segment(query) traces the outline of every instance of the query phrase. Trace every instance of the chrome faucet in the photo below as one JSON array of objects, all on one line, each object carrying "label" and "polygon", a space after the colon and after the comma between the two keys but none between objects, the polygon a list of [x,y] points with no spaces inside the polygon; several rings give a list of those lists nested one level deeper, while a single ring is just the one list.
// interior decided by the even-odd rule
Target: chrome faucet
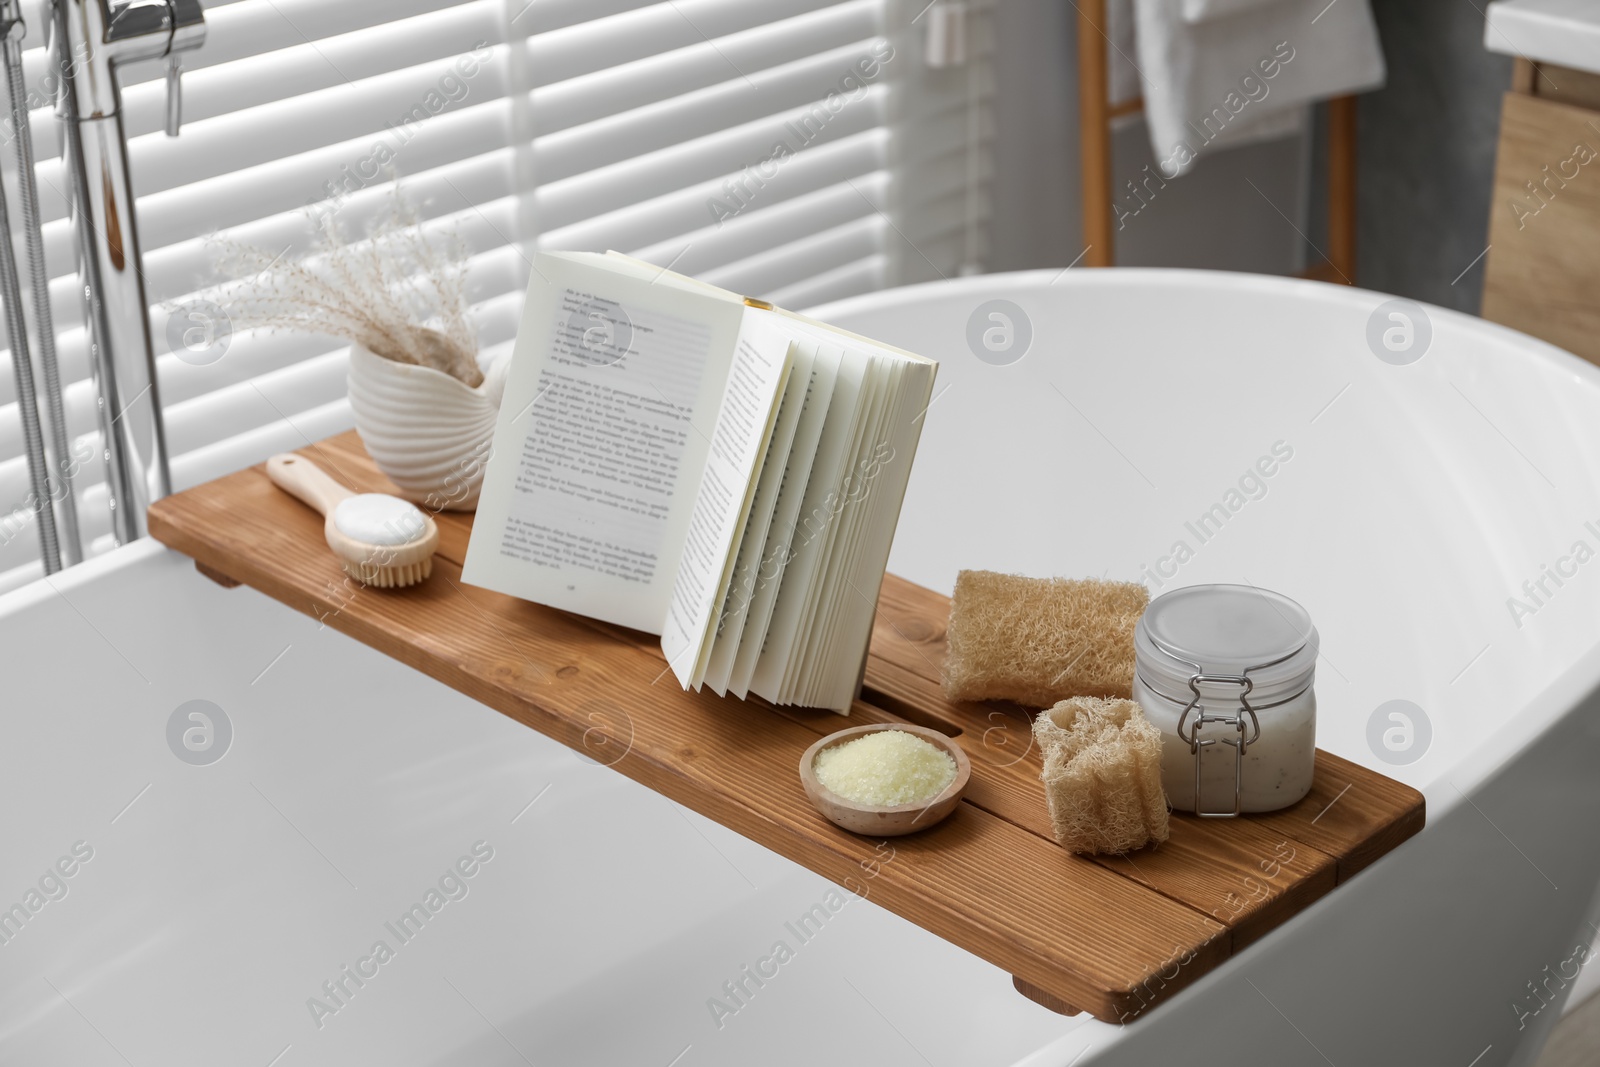
[{"label": "chrome faucet", "polygon": [[89,336],[114,537],[122,545],[146,533],[146,507],[170,491],[170,477],[121,111],[117,69],[124,62],[163,58],[167,59],[167,135],[176,137],[181,120],[181,54],[203,44],[206,28],[200,0],[52,0],[51,60],[62,80],[57,113],[63,121]]},{"label": "chrome faucet", "polygon": [[38,344],[38,361],[43,380],[43,405],[48,418],[48,446],[40,424],[39,395],[35,387],[26,317],[22,305],[22,270],[11,241],[12,227],[7,195],[0,189],[0,291],[4,299],[19,412],[32,486],[29,499],[39,533],[41,566],[46,576],[83,558],[72,482],[73,470],[67,438],[42,237],[21,40],[26,32],[19,0],[0,0],[0,65],[4,66],[9,128],[4,131],[15,154],[16,182]]}]

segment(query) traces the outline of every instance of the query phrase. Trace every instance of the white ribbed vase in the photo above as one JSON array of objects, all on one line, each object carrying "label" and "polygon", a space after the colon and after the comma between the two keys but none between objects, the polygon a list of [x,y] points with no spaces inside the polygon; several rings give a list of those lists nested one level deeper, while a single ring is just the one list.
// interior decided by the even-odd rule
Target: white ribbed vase
[{"label": "white ribbed vase", "polygon": [[431,368],[401,363],[376,355],[362,345],[353,344],[349,356],[348,393],[356,428],[370,456],[406,499],[434,510],[470,511],[476,507],[504,387],[509,360],[503,357],[484,369],[485,380],[474,389],[452,376]]}]

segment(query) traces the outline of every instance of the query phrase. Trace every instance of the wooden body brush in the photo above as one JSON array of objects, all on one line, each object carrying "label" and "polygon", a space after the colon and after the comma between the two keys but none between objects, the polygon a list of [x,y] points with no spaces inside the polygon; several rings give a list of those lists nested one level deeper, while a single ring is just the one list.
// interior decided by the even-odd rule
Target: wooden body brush
[{"label": "wooden body brush", "polygon": [[294,454],[278,454],[266,462],[267,475],[275,484],[326,516],[325,533],[327,543],[347,573],[363,583],[381,587],[405,587],[428,578],[440,536],[434,520],[412,504],[386,494],[358,494],[338,484],[311,461]]}]

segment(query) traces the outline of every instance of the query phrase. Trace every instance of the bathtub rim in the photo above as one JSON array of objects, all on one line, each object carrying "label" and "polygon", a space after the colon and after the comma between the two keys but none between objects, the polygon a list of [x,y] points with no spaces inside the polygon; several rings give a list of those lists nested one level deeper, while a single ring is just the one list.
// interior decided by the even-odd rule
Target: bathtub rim
[{"label": "bathtub rim", "polygon": [[[1055,286],[1124,287],[1155,283],[1199,291],[1240,292],[1357,307],[1391,298],[1380,292],[1295,278],[1183,268],[1117,268],[1113,270],[1042,269],[997,273],[913,284],[818,305],[804,313],[822,320],[914,305],[925,300],[1019,288],[1039,290]],[[1584,654],[1508,714],[1465,755],[1422,787],[1431,813],[1443,814],[1508,764],[1589,693],[1600,687],[1600,643],[1597,639]],[[187,558],[146,537],[91,558],[74,567],[0,594],[0,621],[48,599],[80,589],[101,577],[168,552]],[[1593,388],[1600,401],[1600,368],[1550,343],[1458,311],[1419,301],[1415,302],[1459,329],[1484,332],[1489,339],[1521,358],[1559,372],[1570,373]],[[1383,771],[1375,762],[1360,761],[1371,769]]]},{"label": "bathtub rim", "polygon": [[1370,310],[1376,303],[1403,298],[1425,309],[1431,319],[1442,319],[1461,329],[1483,332],[1524,358],[1535,360],[1555,370],[1572,372],[1600,391],[1600,367],[1562,348],[1512,328],[1461,311],[1376,290],[1284,276],[1192,268],[1118,267],[1114,268],[1045,268],[983,274],[910,284],[828,302],[800,310],[803,315],[830,323],[836,318],[914,304],[936,292],[943,298],[989,292],[1013,285],[1033,292],[1070,286],[1119,288],[1153,283],[1199,291],[1210,289],[1231,295],[1254,293]]}]

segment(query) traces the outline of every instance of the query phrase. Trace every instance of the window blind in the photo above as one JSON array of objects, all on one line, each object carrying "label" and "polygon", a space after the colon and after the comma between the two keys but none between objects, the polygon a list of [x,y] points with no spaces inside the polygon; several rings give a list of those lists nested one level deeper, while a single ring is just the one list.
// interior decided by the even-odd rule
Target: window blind
[{"label": "window blind", "polygon": [[[123,69],[123,110],[175,491],[352,426],[345,394],[347,345],[329,337],[235,333],[221,358],[202,366],[168,337],[168,318],[219,295],[210,240],[216,234],[295,257],[313,247],[305,206],[320,201],[355,236],[390,204],[394,174],[432,232],[456,234],[470,251],[469,288],[484,353],[511,344],[533,249],[617,249],[720,285],[797,308],[891,285],[942,277],[981,257],[986,208],[986,101],[992,90],[986,2],[969,1],[969,58],[963,67],[930,70],[922,59],[924,0],[337,0],[225,0],[206,4],[207,43],[185,58],[183,131],[175,140],[162,133],[165,89],[159,62]],[[98,433],[59,131],[48,101],[42,11],[29,10],[25,58],[52,305],[70,438],[78,455],[98,454]],[[20,510],[29,490],[8,352],[0,358],[0,591],[40,575],[36,532]],[[113,547],[97,458],[75,480],[87,556]]]}]

